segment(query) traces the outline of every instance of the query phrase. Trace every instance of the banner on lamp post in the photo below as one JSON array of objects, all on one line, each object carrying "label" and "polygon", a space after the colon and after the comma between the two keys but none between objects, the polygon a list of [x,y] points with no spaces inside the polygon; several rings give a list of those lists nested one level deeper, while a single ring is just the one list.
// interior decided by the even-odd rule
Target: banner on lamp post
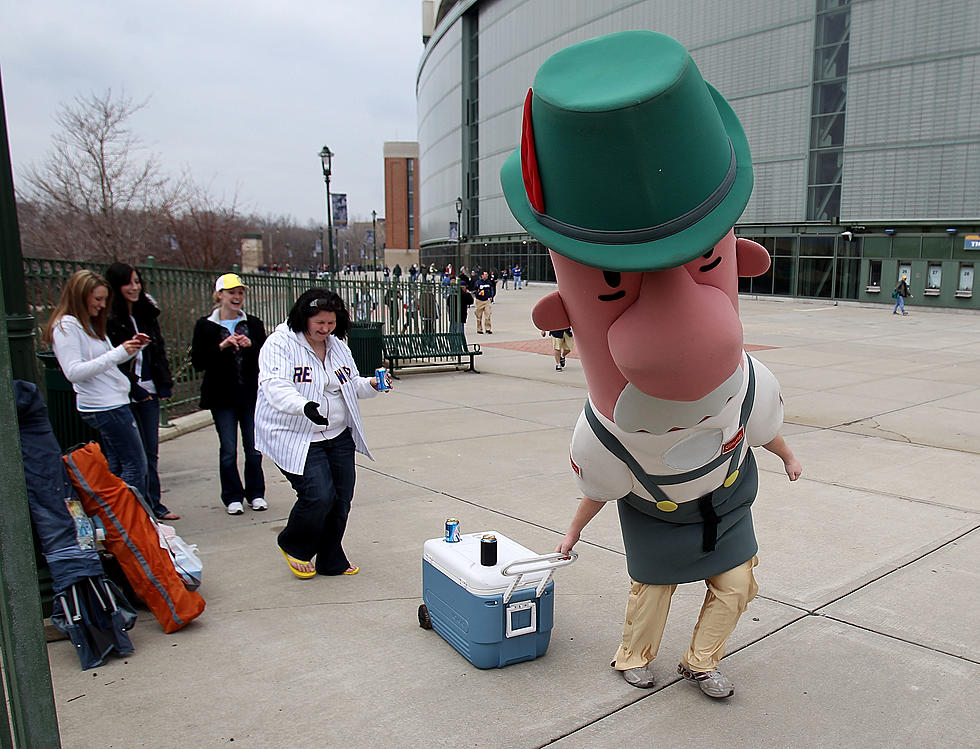
[{"label": "banner on lamp post", "polygon": [[449,239],[452,241],[457,241],[459,238],[459,231],[458,222],[452,221],[449,224]]},{"label": "banner on lamp post", "polygon": [[333,224],[335,228],[340,227],[346,227],[348,222],[347,199],[347,195],[343,194],[331,193],[332,214]]},{"label": "banner on lamp post", "polygon": [[366,232],[365,244],[370,245],[374,245],[374,230],[369,228]]}]

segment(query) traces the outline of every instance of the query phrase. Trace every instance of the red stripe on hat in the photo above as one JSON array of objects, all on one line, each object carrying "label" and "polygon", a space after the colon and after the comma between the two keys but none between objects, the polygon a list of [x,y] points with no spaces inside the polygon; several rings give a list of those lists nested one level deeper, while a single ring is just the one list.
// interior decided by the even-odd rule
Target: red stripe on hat
[{"label": "red stripe on hat", "polygon": [[540,213],[544,213],[544,203],[542,186],[538,170],[534,140],[531,108],[532,102],[532,90],[529,88],[524,105],[521,144],[521,161],[524,186],[531,206]]}]

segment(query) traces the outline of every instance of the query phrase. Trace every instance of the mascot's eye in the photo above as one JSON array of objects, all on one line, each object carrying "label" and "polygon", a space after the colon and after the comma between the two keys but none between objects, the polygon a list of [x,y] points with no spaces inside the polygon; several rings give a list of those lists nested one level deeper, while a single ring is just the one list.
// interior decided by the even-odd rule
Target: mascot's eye
[{"label": "mascot's eye", "polygon": [[[618,287],[621,282],[621,272],[603,271],[603,275],[605,283],[612,288]],[[625,297],[625,291],[621,289],[611,294],[601,294],[597,296],[600,301],[614,301]]]},{"label": "mascot's eye", "polygon": [[[707,264],[700,267],[699,270],[701,272],[706,272],[710,271],[716,267],[720,264],[722,260],[722,256],[718,255],[714,260]],[[702,257],[706,259],[710,257],[714,250],[710,250],[710,251],[702,256]]]}]

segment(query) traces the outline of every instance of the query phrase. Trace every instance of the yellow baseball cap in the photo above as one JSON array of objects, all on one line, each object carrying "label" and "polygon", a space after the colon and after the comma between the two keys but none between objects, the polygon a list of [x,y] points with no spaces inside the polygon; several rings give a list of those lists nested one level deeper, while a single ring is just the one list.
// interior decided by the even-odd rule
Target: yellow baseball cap
[{"label": "yellow baseball cap", "polygon": [[228,273],[219,277],[215,284],[215,291],[229,290],[240,287],[244,288],[248,288],[237,274],[233,273]]}]

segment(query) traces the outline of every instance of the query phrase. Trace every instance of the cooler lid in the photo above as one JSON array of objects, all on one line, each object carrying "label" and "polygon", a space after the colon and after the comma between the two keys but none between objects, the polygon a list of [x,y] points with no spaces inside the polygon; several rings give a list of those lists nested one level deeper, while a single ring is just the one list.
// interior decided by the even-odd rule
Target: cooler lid
[{"label": "cooler lid", "polygon": [[[424,543],[423,558],[473,595],[488,596],[503,594],[513,581],[515,576],[501,574],[500,570],[508,564],[516,560],[537,557],[537,553],[519,544],[496,531],[488,530],[475,533],[461,534],[459,543],[447,543],[444,538],[429,539]],[[480,561],[480,543],[483,536],[489,534],[494,535],[497,540],[498,553],[496,566],[483,566]],[[549,572],[539,571],[524,575],[517,590],[536,586]]]}]

